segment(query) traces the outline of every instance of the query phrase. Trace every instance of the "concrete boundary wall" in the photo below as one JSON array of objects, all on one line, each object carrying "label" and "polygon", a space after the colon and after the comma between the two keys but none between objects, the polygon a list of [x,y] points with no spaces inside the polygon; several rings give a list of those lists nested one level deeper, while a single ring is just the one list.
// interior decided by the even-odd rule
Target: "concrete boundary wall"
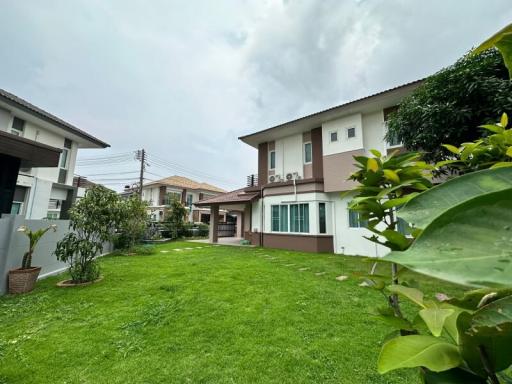
[{"label": "concrete boundary wall", "polygon": [[[56,224],[57,228],[56,232],[50,230],[41,238],[36,247],[33,256],[32,265],[42,267],[39,279],[49,276],[57,274],[64,271],[68,268],[68,264],[58,261],[54,253],[57,242],[61,240],[69,231],[69,220],[36,220],[26,219],[20,215],[4,215],[0,219],[0,295],[7,293],[8,275],[8,271],[20,267],[24,253],[28,250],[29,242],[28,237],[24,234],[16,231],[21,225],[25,225],[31,230],[37,230],[41,228],[45,228],[51,224]],[[104,247],[104,252],[110,252],[112,248],[110,244]]]}]

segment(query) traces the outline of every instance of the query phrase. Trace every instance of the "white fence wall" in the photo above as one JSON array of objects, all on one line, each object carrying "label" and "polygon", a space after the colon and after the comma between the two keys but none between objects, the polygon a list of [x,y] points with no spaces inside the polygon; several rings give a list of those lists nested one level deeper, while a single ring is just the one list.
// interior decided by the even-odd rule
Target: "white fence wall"
[{"label": "white fence wall", "polygon": [[[54,253],[57,242],[63,238],[69,231],[69,220],[30,220],[18,215],[3,215],[0,219],[0,295],[7,292],[8,271],[20,267],[24,253],[28,250],[29,241],[26,235],[16,231],[19,226],[24,225],[33,230],[44,228],[51,224],[57,224],[57,231],[50,230],[41,238],[36,247],[33,256],[32,265],[42,267],[40,278],[61,272],[69,266],[65,263],[58,261]],[[112,246],[108,245],[104,248],[104,252],[110,252]]]}]

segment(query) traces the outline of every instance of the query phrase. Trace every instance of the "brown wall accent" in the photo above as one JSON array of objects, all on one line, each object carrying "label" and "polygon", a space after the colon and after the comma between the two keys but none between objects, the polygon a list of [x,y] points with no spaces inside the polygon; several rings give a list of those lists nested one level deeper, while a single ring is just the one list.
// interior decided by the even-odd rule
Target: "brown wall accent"
[{"label": "brown wall accent", "polygon": [[311,140],[311,133],[309,130],[308,132],[304,132],[303,135],[303,143],[310,142]]},{"label": "brown wall accent", "polygon": [[275,150],[275,141],[270,141],[272,142],[268,142],[268,151]]},{"label": "brown wall accent", "polygon": [[304,179],[308,179],[313,177],[313,168],[312,164],[304,164],[303,169],[303,175]]},{"label": "brown wall accent", "polygon": [[200,192],[199,195],[199,201],[203,200],[204,198],[204,194]]},{"label": "brown wall accent", "polygon": [[324,177],[324,186],[325,192],[331,192],[351,190],[358,184],[347,180],[351,173],[358,169],[353,165],[354,161],[353,156],[360,155],[364,155],[364,149],[358,149],[360,150],[349,151],[337,154],[328,155],[323,157]]},{"label": "brown wall accent", "polygon": [[253,232],[247,231],[244,233],[244,237],[245,239],[250,241],[251,243],[251,245],[260,246],[260,233],[258,232]]},{"label": "brown wall accent", "polygon": [[268,179],[268,143],[261,143],[258,147],[258,185],[263,185],[267,183]]},{"label": "brown wall accent", "polygon": [[317,178],[324,178],[323,165],[323,160],[322,137],[322,131],[321,127],[313,129],[311,132],[312,152],[313,163],[312,161],[312,176],[310,177]]},{"label": "brown wall accent", "polygon": [[302,235],[280,234],[275,234],[263,233],[263,246],[270,248],[288,249],[293,250],[309,252],[325,252],[334,253],[333,236],[329,235],[325,235],[321,236],[317,235]]},{"label": "brown wall accent", "polygon": [[192,221],[195,222],[195,223],[200,221],[199,212],[198,210],[193,210],[192,215]]},{"label": "brown wall accent", "polygon": [[187,189],[183,189],[182,191],[181,198],[181,203],[183,204],[187,203],[186,202]]},{"label": "brown wall accent", "polygon": [[389,117],[390,114],[396,112],[398,110],[398,106],[392,106],[390,107],[384,108],[383,111],[384,117],[384,121],[387,121]]},{"label": "brown wall accent", "polygon": [[165,203],[166,190],[166,186],[160,186],[159,191],[159,205],[164,205]]},{"label": "brown wall accent", "polygon": [[[264,196],[287,195],[294,193],[294,186],[291,184],[287,185],[280,185],[275,187],[269,188],[268,187],[264,189],[263,194]],[[315,192],[324,192],[324,187],[323,183],[314,181],[308,183],[301,183],[296,185],[297,191],[298,194],[302,193]]]}]

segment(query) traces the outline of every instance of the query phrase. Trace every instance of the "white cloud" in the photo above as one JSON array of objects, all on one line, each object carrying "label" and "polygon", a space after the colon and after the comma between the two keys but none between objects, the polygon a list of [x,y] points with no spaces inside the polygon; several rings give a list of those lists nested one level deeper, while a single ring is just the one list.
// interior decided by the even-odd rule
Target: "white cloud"
[{"label": "white cloud", "polygon": [[[337,1],[195,1],[191,2],[145,1],[58,0],[50,1],[26,0],[22,2],[4,2],[0,16],[0,31],[5,37],[0,43],[3,59],[0,63],[0,86],[77,125],[112,144],[112,148],[104,151],[85,151],[81,156],[88,157],[128,151],[143,147],[155,155],[231,182],[220,186],[235,187],[244,182],[246,175],[256,171],[256,151],[237,141],[239,135],[261,129],[359,97],[428,75],[451,63],[470,48],[510,21],[512,14],[508,0],[451,2],[438,0],[430,2],[397,0]],[[171,170],[151,168],[156,173],[165,174]],[[82,169],[83,174],[93,173],[93,169]],[[131,170],[135,163],[125,167]]]}]

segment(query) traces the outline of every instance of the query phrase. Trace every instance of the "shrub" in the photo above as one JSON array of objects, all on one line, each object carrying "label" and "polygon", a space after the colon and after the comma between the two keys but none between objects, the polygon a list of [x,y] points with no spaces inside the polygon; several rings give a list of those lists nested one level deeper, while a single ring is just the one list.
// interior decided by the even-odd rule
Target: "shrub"
[{"label": "shrub", "polygon": [[118,245],[123,248],[129,248],[140,242],[143,238],[147,228],[149,220],[149,217],[147,211],[147,202],[141,201],[138,195],[127,199],[121,199],[119,204],[120,212],[120,220],[118,229],[119,233],[118,237]]},{"label": "shrub", "polygon": [[98,278],[100,273],[99,267],[94,258],[102,252],[105,243],[113,240],[116,228],[121,218],[119,204],[119,199],[116,193],[102,186],[95,186],[86,192],[85,196],[76,202],[74,206],[69,210],[70,220],[70,232],[58,243],[55,252],[57,259],[70,264],[69,270],[73,282],[85,282],[92,281]]}]

